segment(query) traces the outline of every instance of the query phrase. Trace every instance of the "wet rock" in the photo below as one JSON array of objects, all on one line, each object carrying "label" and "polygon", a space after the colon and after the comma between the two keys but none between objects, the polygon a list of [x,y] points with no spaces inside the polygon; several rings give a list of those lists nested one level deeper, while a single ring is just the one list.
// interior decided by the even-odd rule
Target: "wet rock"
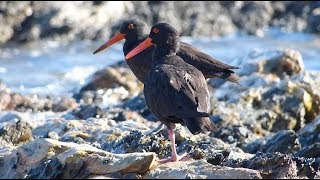
[{"label": "wet rock", "polygon": [[31,3],[27,1],[21,2],[22,3],[16,2],[8,2],[4,1],[0,3],[0,12],[1,10],[0,19],[0,26],[3,27],[0,31],[0,44],[4,43],[11,39],[15,34],[15,28],[21,25],[26,18],[32,14],[32,9],[30,5]]},{"label": "wet rock", "polygon": [[258,72],[260,73],[267,74],[271,73],[276,75],[281,78],[284,78],[284,75],[289,75],[289,76],[300,73],[304,70],[304,66],[300,52],[292,49],[287,49],[283,50],[279,50],[261,51],[253,51],[246,57],[243,58],[246,59],[245,63],[242,68],[238,71],[239,75],[248,75],[254,72]]},{"label": "wet rock", "polygon": [[15,122],[11,122],[3,126],[0,130],[0,141],[3,146],[5,142],[6,143],[16,145],[27,142],[33,139],[32,134],[32,129],[30,125],[26,122],[17,119],[17,121]]},{"label": "wet rock", "polygon": [[101,102],[103,101],[103,97],[102,97],[105,92],[103,91],[98,91],[103,93],[98,93],[97,91],[89,90],[87,91],[86,91],[79,93],[74,94],[73,97],[74,98],[81,104],[92,104],[97,102]]},{"label": "wet rock", "polygon": [[319,165],[314,159],[295,158],[290,155],[286,154],[282,154],[277,152],[278,153],[258,153],[248,161],[244,162],[244,167],[247,168],[259,170],[261,174],[262,178],[313,178],[318,177]]},{"label": "wet rock", "polygon": [[74,109],[78,106],[77,101],[76,103],[75,99],[68,97],[64,97],[62,98],[57,102],[52,105],[52,111],[56,112],[60,112]]},{"label": "wet rock", "polygon": [[305,96],[304,94],[306,93],[305,89],[301,88],[300,85],[289,80],[282,80],[282,81],[266,88],[261,92],[261,96],[259,99],[255,99],[255,108],[259,109],[262,108],[270,109],[275,113],[273,118],[269,120],[267,129],[276,132],[280,130],[289,129],[297,130],[304,126],[305,122]]},{"label": "wet rock", "polygon": [[140,114],[146,119],[150,121],[157,121],[157,119],[150,111],[147,106],[145,100],[144,95],[142,92],[135,96],[131,97],[129,100],[123,103],[122,107],[126,109],[130,109],[132,111],[138,112]]},{"label": "wet rock", "polygon": [[[273,13],[273,9],[270,2],[253,2],[255,3],[247,2],[233,2],[231,7],[230,8],[234,11],[231,11],[231,15],[234,23],[238,26],[237,27],[243,31],[247,31],[248,33],[256,35],[263,36],[262,31],[262,30],[268,23],[272,18]],[[239,14],[241,14],[244,16],[239,16]]]},{"label": "wet rock", "polygon": [[320,143],[318,142],[315,143],[302,149],[294,154],[294,156],[301,157],[311,158],[315,158],[320,157]]},{"label": "wet rock", "polygon": [[[303,64],[302,57],[299,51],[294,50],[290,49],[287,49],[283,51],[283,53],[278,56],[271,59],[267,62],[263,69],[264,72],[271,72],[276,74],[280,77],[282,77],[283,73],[285,73],[289,75],[297,74],[304,70],[304,66]],[[273,65],[274,67],[271,66]]]},{"label": "wet rock", "polygon": [[48,138],[50,138],[55,140],[59,140],[59,134],[58,136],[57,132],[53,131],[48,132],[48,136],[47,134]]},{"label": "wet rock", "polygon": [[320,116],[317,116],[315,120],[308,124],[297,132],[299,138],[300,144],[301,142],[302,147],[305,147],[313,144],[317,142],[320,142],[320,138],[319,134],[320,130]]},{"label": "wet rock", "polygon": [[78,106],[76,102],[73,98],[60,96],[46,96],[46,97],[35,95],[37,94],[30,94],[22,96],[21,94],[13,92],[14,93],[10,93],[10,89],[5,89],[1,91],[0,92],[0,110],[14,110],[22,112],[26,112],[31,111],[35,112],[42,111],[47,111],[51,110],[55,112],[67,111],[73,109]]},{"label": "wet rock", "polygon": [[91,104],[93,105],[82,105],[78,108],[76,108],[73,112],[73,114],[81,119],[86,119],[91,117],[100,118],[105,117],[104,112],[99,106],[95,105]]},{"label": "wet rock", "polygon": [[[31,4],[32,12],[21,24],[21,27],[16,29],[13,39],[24,42],[25,41],[36,40],[42,38],[53,39],[65,42],[71,41],[75,39],[100,39],[98,38],[106,39],[109,33],[109,29],[105,27],[114,22],[122,16],[119,15],[125,12],[125,11],[131,3],[121,2],[104,2],[95,6],[93,2],[70,2],[66,3],[52,2],[38,2]],[[76,19],[70,17],[75,13],[80,13]],[[117,13],[113,10],[115,5],[117,8]],[[115,16],[116,13],[119,16]]]},{"label": "wet rock", "polygon": [[261,151],[264,152],[275,152],[288,153],[292,153],[300,149],[300,145],[298,139],[298,138],[294,131],[290,130],[285,130],[277,133],[268,141],[267,142],[265,146],[261,148]]},{"label": "wet rock", "polygon": [[146,136],[140,131],[134,130],[136,131],[132,131],[128,134],[122,137],[113,136],[109,136],[109,141],[107,141],[102,145],[102,149],[112,152],[128,153],[137,152],[155,152],[159,158],[162,158],[170,149],[170,145],[166,143],[166,139],[162,136],[156,135],[158,136]]},{"label": "wet rock", "polygon": [[11,100],[9,104],[8,106],[7,104],[7,110],[17,109],[15,108],[18,107],[20,105],[26,104],[26,99],[24,97],[17,93],[10,93]]},{"label": "wet rock", "polygon": [[54,119],[49,119],[47,123],[40,125],[39,125],[32,130],[32,133],[35,138],[35,139],[48,137],[54,139],[59,139],[59,138],[66,130],[67,122],[71,122],[69,121],[67,121],[60,118],[56,118]]},{"label": "wet rock", "polygon": [[127,173],[138,173],[142,174],[149,170],[154,165],[156,157],[154,153],[141,153],[119,154],[114,154],[100,150],[89,145],[61,142],[50,139],[39,139],[22,146],[11,152],[11,154],[1,157],[0,166],[3,171],[0,172],[0,177],[5,178],[21,178],[25,177],[30,178],[85,178],[91,175],[106,175],[119,172],[124,174]]},{"label": "wet rock", "polygon": [[119,121],[125,121],[132,120],[141,123],[147,124],[149,122],[138,113],[134,111],[124,109],[120,108],[110,108],[112,109],[108,109],[108,113],[107,118],[112,119],[118,122]]},{"label": "wet rock", "polygon": [[261,139],[259,139],[247,144],[245,149],[250,153],[255,153],[259,151],[261,152],[270,153],[278,152],[285,153],[290,154],[288,153],[293,153],[299,150],[300,149],[300,145],[297,134],[294,131],[290,130],[283,130],[278,132],[271,136],[271,135],[265,137]]},{"label": "wet rock", "polygon": [[[309,18],[312,17],[312,13],[314,9],[315,9],[320,6],[316,2],[297,4],[293,2],[279,3],[273,2],[275,9],[274,19],[271,21],[271,25],[280,26],[283,30],[291,32],[307,30],[309,32],[313,31],[310,29],[314,29],[315,26],[312,28],[309,27],[312,23]],[[305,19],[309,19],[306,23]],[[312,32],[316,32],[318,31],[314,31]]]},{"label": "wet rock", "polygon": [[[204,36],[210,36],[225,35],[231,33],[233,33],[236,29],[230,17],[226,11],[220,3],[216,2],[212,3],[206,2],[199,3],[193,2],[186,2],[182,3],[178,2],[165,2],[165,1],[158,3],[149,3],[153,18],[151,24],[155,24],[157,22],[166,21],[171,24],[175,27],[182,32],[182,35],[186,35],[199,36],[200,34]],[[187,11],[181,12],[180,9],[188,9]],[[209,14],[204,12],[213,12]],[[187,8],[189,7],[195,7],[193,8]],[[226,28],[220,28],[224,26]]]},{"label": "wet rock", "polygon": [[122,86],[129,91],[129,92],[133,94],[139,89],[139,85],[134,76],[133,73],[126,68],[118,67],[108,67],[106,68],[98,71],[93,74],[88,84],[81,88],[80,92],[89,90],[106,89]]},{"label": "wet rock", "polygon": [[301,81],[301,86],[305,91],[305,93],[303,95],[304,107],[305,105],[306,113],[305,118],[308,123],[315,119],[318,114],[319,116],[320,112],[320,91],[318,87],[320,86],[320,79],[318,78],[320,74],[319,72],[305,72],[303,76],[299,80],[300,83]]},{"label": "wet rock", "polygon": [[[259,36],[264,36],[263,32],[265,28],[276,26],[285,31],[292,31],[319,32],[319,4],[315,2],[297,3],[299,2],[169,2],[163,1],[154,3],[150,2],[69,2],[65,3],[55,2],[33,2],[25,1],[24,3],[4,2],[0,4],[0,9],[2,13],[0,16],[0,25],[4,28],[0,29],[1,43],[5,43],[11,40],[15,41],[24,42],[32,41],[40,39],[52,39],[65,42],[69,42],[76,39],[89,39],[93,40],[102,39],[106,39],[116,31],[118,32],[119,22],[126,18],[133,17],[139,18],[147,22],[150,26],[158,22],[166,21],[178,29],[182,35],[193,36],[216,36],[232,34],[238,31]],[[78,14],[78,18],[72,18],[74,14]],[[113,27],[112,33],[107,27]]]},{"label": "wet rock", "polygon": [[73,96],[78,102],[88,104],[97,103],[104,104],[108,104],[108,106],[113,106],[126,101],[132,96],[134,96],[141,92],[143,88],[143,84],[139,82],[125,63],[126,62],[122,62],[98,71],[94,73],[89,81],[86,85],[82,87],[79,93],[75,93]]},{"label": "wet rock", "polygon": [[247,168],[259,170],[261,172],[261,176],[264,178],[297,178],[297,174],[298,170],[297,171],[296,163],[291,159],[289,155],[273,154],[264,154],[258,153],[250,160],[250,164]]},{"label": "wet rock", "polygon": [[309,21],[307,31],[310,32],[318,32],[319,34],[320,30],[320,21],[318,20],[320,17],[320,8],[318,4],[318,7],[314,8],[310,14],[308,18],[308,23]]},{"label": "wet rock", "polygon": [[4,110],[8,109],[8,107],[11,101],[11,98],[10,93],[4,90],[0,91],[0,110]]},{"label": "wet rock", "polygon": [[7,113],[0,117],[0,123],[10,121],[18,122],[16,121],[22,120],[21,116],[20,116],[17,114],[9,112],[10,113]]},{"label": "wet rock", "polygon": [[104,143],[109,136],[115,133],[115,131],[119,131],[121,129],[116,130],[116,128],[111,128],[117,125],[116,124],[115,121],[104,118],[92,118],[92,117],[85,120],[68,120],[61,118],[51,119],[46,123],[42,125],[36,127],[33,131],[33,135],[36,139],[41,138],[49,138],[62,141],[69,142],[81,143],[86,144],[93,144],[97,147],[100,147],[102,143]]},{"label": "wet rock", "polygon": [[318,179],[320,176],[319,174],[320,160],[319,158],[309,158],[299,157],[295,157],[292,159],[296,162],[298,170],[298,176],[301,178]]},{"label": "wet rock", "polygon": [[216,132],[211,133],[211,136],[214,137],[219,138],[225,142],[234,145],[238,147],[241,147],[246,144],[246,143],[249,139],[254,138],[252,135],[253,134],[246,126],[238,125],[230,125],[232,124],[224,125],[220,126],[219,130]]},{"label": "wet rock", "polygon": [[172,162],[164,164],[159,165],[149,171],[146,175],[142,176],[143,179],[153,179],[157,178],[164,179],[199,179],[197,178],[204,179],[243,179],[241,178],[248,179],[261,179],[261,176],[259,172],[254,170],[242,168],[235,168],[216,166],[210,164],[203,160],[198,160],[196,161],[188,161]]}]

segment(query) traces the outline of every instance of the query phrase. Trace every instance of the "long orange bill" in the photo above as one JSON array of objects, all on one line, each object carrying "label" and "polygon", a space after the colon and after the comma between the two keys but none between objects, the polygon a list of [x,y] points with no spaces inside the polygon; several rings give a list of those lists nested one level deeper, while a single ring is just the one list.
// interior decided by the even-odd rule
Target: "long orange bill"
[{"label": "long orange bill", "polygon": [[123,39],[124,39],[125,35],[126,34],[123,34],[119,32],[120,33],[116,33],[111,39],[96,50],[93,54],[95,54],[107,48],[113,44]]},{"label": "long orange bill", "polygon": [[127,54],[125,58],[127,60],[143,51],[145,49],[153,45],[151,41],[152,41],[152,39],[148,37],[146,40],[141,43]]}]

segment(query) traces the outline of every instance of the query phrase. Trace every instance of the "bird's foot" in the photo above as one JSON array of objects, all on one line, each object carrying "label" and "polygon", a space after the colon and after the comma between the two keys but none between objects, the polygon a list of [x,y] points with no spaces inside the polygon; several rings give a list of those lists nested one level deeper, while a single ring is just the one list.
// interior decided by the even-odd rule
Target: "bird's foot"
[{"label": "bird's foot", "polygon": [[174,155],[169,158],[161,159],[157,161],[160,163],[175,162],[180,161],[184,161],[190,159],[189,155],[187,154],[189,153],[183,153],[185,154],[178,156],[180,155]]}]

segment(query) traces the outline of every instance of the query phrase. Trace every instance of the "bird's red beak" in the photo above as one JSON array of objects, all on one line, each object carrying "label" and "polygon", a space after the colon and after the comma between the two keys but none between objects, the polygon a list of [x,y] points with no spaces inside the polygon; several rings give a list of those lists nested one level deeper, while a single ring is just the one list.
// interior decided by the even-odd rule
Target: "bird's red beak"
[{"label": "bird's red beak", "polygon": [[127,60],[143,51],[145,49],[153,45],[151,41],[152,41],[152,39],[148,37],[146,40],[141,43],[127,54],[125,58]]},{"label": "bird's red beak", "polygon": [[111,39],[96,50],[93,54],[95,54],[107,48],[113,44],[123,39],[124,39],[125,35],[126,34],[123,34],[119,32],[120,33],[116,33]]}]

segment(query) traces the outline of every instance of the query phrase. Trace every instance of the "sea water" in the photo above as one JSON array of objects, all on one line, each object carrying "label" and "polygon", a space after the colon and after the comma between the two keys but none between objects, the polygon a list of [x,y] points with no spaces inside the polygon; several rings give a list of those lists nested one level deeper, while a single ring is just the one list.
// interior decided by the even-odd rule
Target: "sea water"
[{"label": "sea water", "polygon": [[[122,51],[123,41],[117,43],[111,47],[97,54],[93,54],[94,50],[101,46],[106,40],[98,41],[79,41],[67,44],[63,44],[55,41],[38,41],[22,45],[16,44],[11,44],[6,46],[2,46],[0,50],[0,79],[11,91],[23,94],[35,93],[42,95],[71,95],[79,90],[88,80],[91,74],[98,70],[124,60],[124,56]],[[318,35],[302,33],[287,33],[274,29],[265,32],[265,36],[261,37],[235,34],[229,36],[212,38],[204,37],[182,37],[182,41],[189,43],[208,54],[223,62],[233,65],[238,65],[239,59],[244,60],[246,55],[253,51],[261,51],[291,48],[301,52],[304,63],[306,69],[320,71],[320,38]]]}]

